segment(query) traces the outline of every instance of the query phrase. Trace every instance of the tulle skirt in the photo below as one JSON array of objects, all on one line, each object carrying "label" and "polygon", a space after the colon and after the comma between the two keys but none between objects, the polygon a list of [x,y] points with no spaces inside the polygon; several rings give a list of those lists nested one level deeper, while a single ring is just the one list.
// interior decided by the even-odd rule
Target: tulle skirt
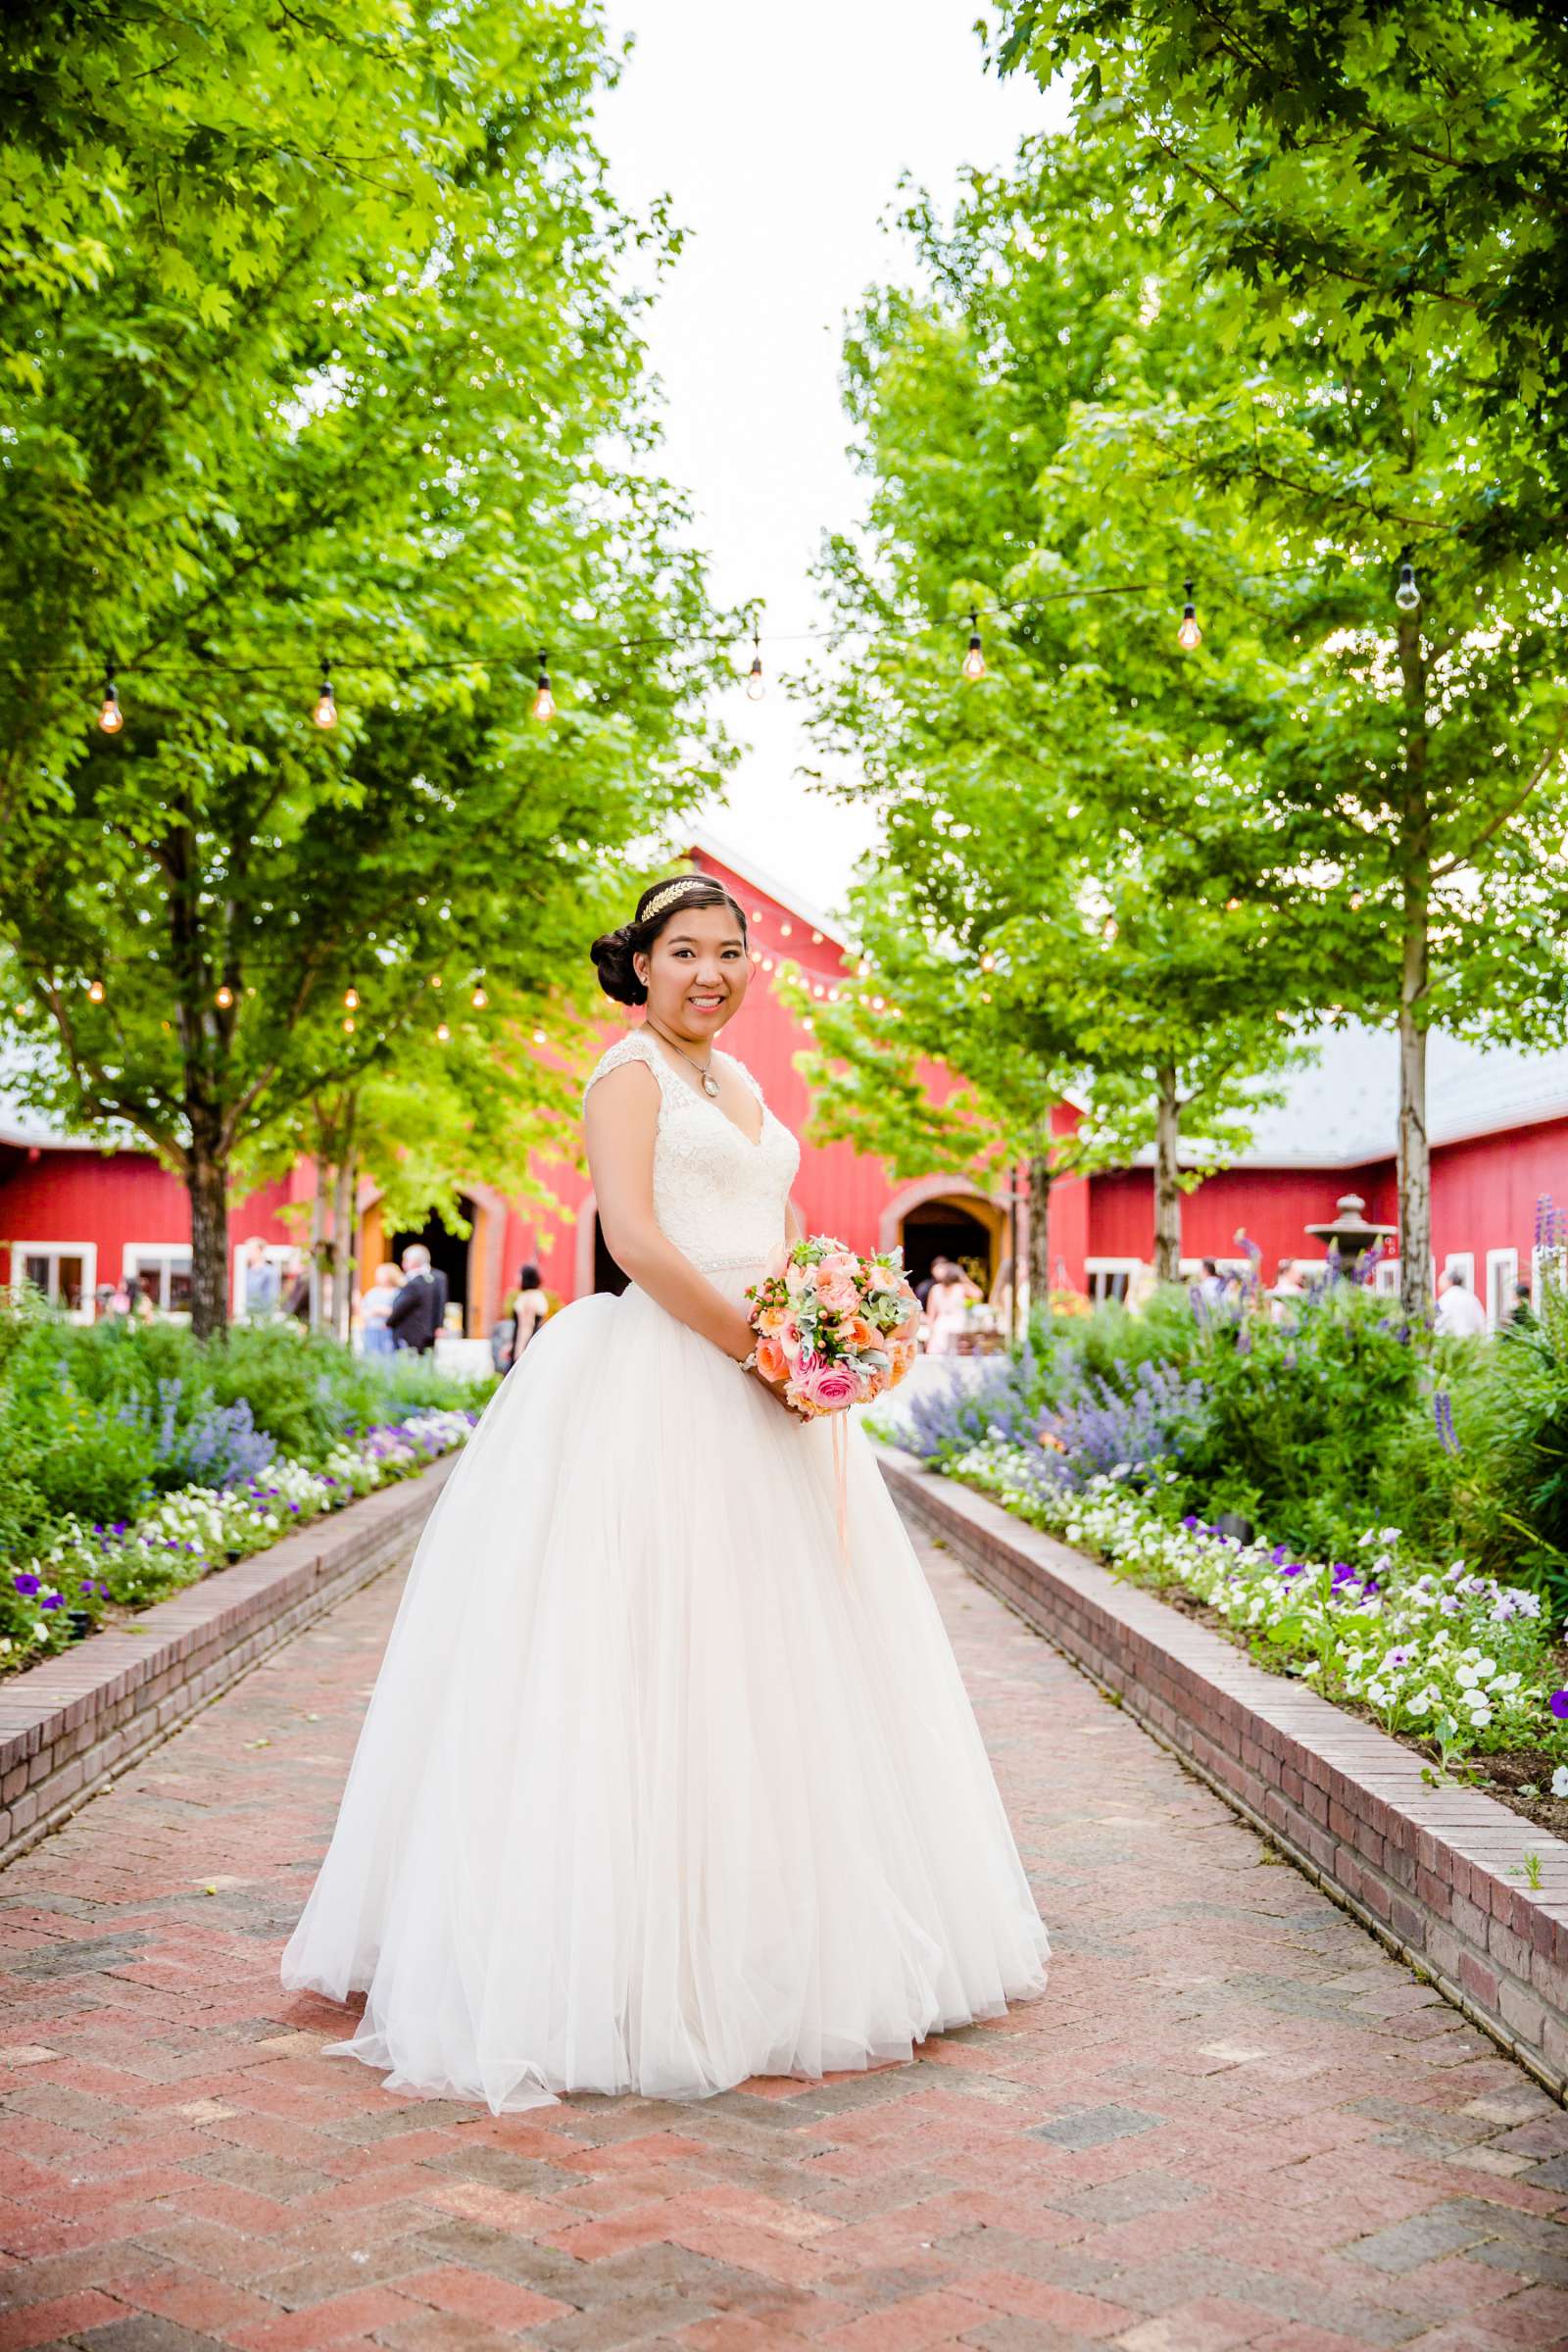
[{"label": "tulle skirt", "polygon": [[[802,2077],[906,2058],[931,2033],[991,2016],[1045,1987],[1048,1943],[939,1611],[861,1432],[847,1429],[847,1551],[841,1541],[831,1429],[791,1420],[710,1345],[634,1289],[581,1299],[547,1322],[493,1398],[431,1514],[411,1566],[324,1861],[281,1961],[284,1987],[368,1997],[354,2034],[325,2048],[386,2071],[386,2089],[472,2098],[496,2113],[546,2104],[573,2089],[698,2099],[759,2075]],[[712,1276],[737,1298],[759,1268]]]}]

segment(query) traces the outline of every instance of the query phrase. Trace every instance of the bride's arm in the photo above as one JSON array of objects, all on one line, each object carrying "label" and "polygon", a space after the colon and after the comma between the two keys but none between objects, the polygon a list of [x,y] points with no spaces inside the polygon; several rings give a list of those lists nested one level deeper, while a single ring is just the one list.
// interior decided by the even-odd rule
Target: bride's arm
[{"label": "bride's arm", "polygon": [[629,1278],[669,1313],[720,1348],[739,1365],[751,1351],[755,1338],[745,1313],[723,1297],[660,1230],[654,1213],[653,1167],[660,1100],[658,1079],[647,1066],[634,1060],[610,1071],[590,1087],[584,1114],[586,1144],[599,1219],[610,1253]]}]

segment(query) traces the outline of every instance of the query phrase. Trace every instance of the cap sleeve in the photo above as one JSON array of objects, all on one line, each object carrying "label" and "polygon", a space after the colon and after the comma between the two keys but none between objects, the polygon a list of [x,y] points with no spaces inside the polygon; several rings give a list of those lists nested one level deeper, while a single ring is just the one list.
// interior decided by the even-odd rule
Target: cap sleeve
[{"label": "cap sleeve", "polygon": [[590,1073],[583,1089],[583,1102],[585,1106],[589,1092],[599,1079],[629,1062],[640,1061],[654,1068],[656,1079],[660,1078],[661,1060],[639,1029],[631,1029],[624,1034],[603,1054]]}]

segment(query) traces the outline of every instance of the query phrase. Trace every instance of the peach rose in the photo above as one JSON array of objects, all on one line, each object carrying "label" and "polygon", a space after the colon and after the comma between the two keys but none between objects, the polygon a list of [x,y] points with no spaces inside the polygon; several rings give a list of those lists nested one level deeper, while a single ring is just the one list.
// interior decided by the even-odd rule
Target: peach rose
[{"label": "peach rose", "polygon": [[771,1336],[763,1336],[759,1341],[757,1348],[757,1366],[761,1376],[773,1384],[782,1384],[787,1380],[790,1370],[789,1359],[779,1342]]},{"label": "peach rose", "polygon": [[840,1275],[828,1280],[818,1279],[817,1295],[822,1307],[830,1313],[855,1315],[860,1303],[860,1295],[857,1284],[849,1277]]},{"label": "peach rose", "polygon": [[821,1279],[847,1278],[858,1282],[860,1270],[858,1258],[852,1252],[840,1250],[826,1252],[818,1262],[818,1274]]}]

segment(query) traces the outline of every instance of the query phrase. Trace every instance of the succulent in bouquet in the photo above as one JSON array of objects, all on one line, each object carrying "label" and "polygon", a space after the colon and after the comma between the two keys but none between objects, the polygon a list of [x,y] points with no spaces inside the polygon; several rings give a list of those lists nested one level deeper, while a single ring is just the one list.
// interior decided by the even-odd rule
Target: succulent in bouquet
[{"label": "succulent in bouquet", "polygon": [[875,1397],[898,1384],[914,1358],[920,1310],[898,1250],[861,1255],[831,1237],[816,1236],[796,1243],[785,1251],[781,1266],[747,1291],[758,1343],[750,1359],[763,1378],[782,1389],[787,1401],[808,1418],[834,1413]]}]

